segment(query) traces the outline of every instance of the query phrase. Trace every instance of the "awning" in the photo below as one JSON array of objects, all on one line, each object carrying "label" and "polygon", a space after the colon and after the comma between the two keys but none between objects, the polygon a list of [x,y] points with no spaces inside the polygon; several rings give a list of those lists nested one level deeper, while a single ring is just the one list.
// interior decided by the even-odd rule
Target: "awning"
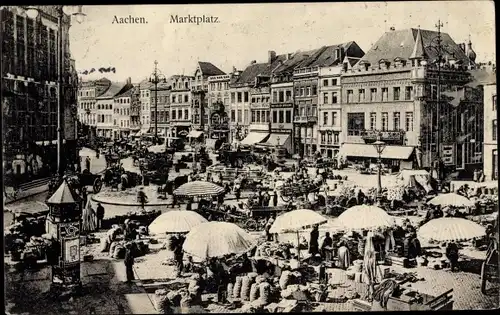
[{"label": "awning", "polygon": [[266,145],[277,146],[285,146],[290,136],[289,134],[284,134],[272,133],[266,142],[262,143],[262,144]]},{"label": "awning", "polygon": [[240,143],[242,145],[251,145],[262,142],[269,134],[267,133],[250,132],[247,136],[247,137],[243,139]]},{"label": "awning", "polygon": [[193,130],[190,132],[189,133],[187,137],[192,138],[199,138],[203,133],[203,131]]},{"label": "awning", "polygon": [[137,134],[134,136],[140,136],[144,134],[148,133],[148,132],[150,129],[150,127],[145,127],[147,128],[141,128]]},{"label": "awning", "polygon": [[[360,144],[346,143],[342,145],[339,153],[344,156],[376,158],[378,158],[378,154],[374,146],[370,144]],[[381,158],[386,159],[391,159],[408,160],[416,147],[410,146],[403,146],[387,145],[381,154]]]}]

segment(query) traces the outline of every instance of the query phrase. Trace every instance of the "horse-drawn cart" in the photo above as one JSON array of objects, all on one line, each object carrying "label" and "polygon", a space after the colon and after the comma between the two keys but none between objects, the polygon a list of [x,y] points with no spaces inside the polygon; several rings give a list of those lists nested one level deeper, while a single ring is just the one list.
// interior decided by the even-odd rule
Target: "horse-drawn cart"
[{"label": "horse-drawn cart", "polygon": [[304,180],[299,182],[293,183],[286,183],[282,185],[282,186],[278,188],[280,195],[283,201],[288,202],[295,198],[310,194],[311,193],[317,194],[321,190],[322,183],[318,181]]}]

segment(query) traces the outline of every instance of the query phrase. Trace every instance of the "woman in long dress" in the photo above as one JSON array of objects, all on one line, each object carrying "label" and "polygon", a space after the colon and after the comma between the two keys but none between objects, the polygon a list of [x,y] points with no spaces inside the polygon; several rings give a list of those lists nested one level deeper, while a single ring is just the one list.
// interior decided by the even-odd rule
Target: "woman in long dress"
[{"label": "woman in long dress", "polygon": [[345,240],[341,240],[338,244],[339,247],[338,252],[338,267],[345,270],[346,269],[350,266],[350,255],[349,250],[347,246],[347,244]]},{"label": "woman in long dress", "polygon": [[376,255],[375,248],[373,240],[374,236],[373,232],[369,232],[367,236],[366,241],[364,256],[363,267],[363,276],[364,282],[369,286],[369,293],[372,297],[374,290],[374,285],[381,279],[381,274],[377,265],[376,260]]},{"label": "woman in long dress", "polygon": [[96,214],[94,210],[92,209],[90,200],[88,200],[86,206],[83,211],[82,216],[82,230],[86,232],[92,232],[96,230]]}]

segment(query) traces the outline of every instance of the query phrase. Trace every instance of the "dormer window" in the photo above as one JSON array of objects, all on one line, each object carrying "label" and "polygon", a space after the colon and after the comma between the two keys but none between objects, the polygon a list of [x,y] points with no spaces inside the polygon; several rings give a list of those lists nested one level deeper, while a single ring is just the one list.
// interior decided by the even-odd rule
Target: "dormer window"
[{"label": "dormer window", "polygon": [[360,63],[360,67],[361,66],[363,67],[366,72],[370,66],[370,63],[366,61],[361,61]]},{"label": "dormer window", "polygon": [[405,66],[406,64],[406,60],[403,59],[399,57],[396,57],[394,60],[394,66],[396,67],[401,66]]},{"label": "dormer window", "polygon": [[390,62],[388,60],[382,59],[379,62],[379,66],[381,69],[385,69],[389,68],[390,64]]}]

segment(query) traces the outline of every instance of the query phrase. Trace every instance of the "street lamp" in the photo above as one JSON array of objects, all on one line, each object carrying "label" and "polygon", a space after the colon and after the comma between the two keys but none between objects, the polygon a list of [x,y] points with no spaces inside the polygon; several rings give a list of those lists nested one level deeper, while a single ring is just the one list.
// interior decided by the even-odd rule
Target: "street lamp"
[{"label": "street lamp", "polygon": [[381,160],[381,155],[384,150],[386,146],[386,143],[380,140],[382,136],[378,135],[377,140],[373,144],[378,155],[378,165],[377,170],[378,168],[377,174],[378,172],[377,185],[377,198],[379,202],[380,200],[382,191],[381,178],[381,169],[382,165]]},{"label": "street lamp", "polygon": [[[64,154],[62,149],[63,139],[62,115],[63,111],[63,88],[62,90],[63,64],[64,57],[63,52],[63,40],[62,35],[63,31],[62,26],[62,20],[65,14],[70,16],[74,16],[78,23],[82,23],[86,15],[82,11],[82,6],[71,6],[57,5],[53,6],[57,11],[58,15],[57,19],[58,33],[58,54],[57,77],[57,132],[57,162],[58,174],[61,178],[64,173],[63,164]],[[26,14],[29,18],[33,19],[37,18],[42,11],[39,6],[26,6]]]},{"label": "street lamp", "polygon": [[160,71],[157,67],[158,63],[155,59],[154,63],[155,65],[154,71],[151,75],[149,79],[149,82],[153,83],[155,86],[155,115],[154,119],[155,127],[155,144],[158,138],[157,131],[157,127],[158,115],[157,108],[158,104],[157,103],[158,99],[157,95],[158,87],[158,83],[162,82],[166,82],[166,78],[165,77]]}]

